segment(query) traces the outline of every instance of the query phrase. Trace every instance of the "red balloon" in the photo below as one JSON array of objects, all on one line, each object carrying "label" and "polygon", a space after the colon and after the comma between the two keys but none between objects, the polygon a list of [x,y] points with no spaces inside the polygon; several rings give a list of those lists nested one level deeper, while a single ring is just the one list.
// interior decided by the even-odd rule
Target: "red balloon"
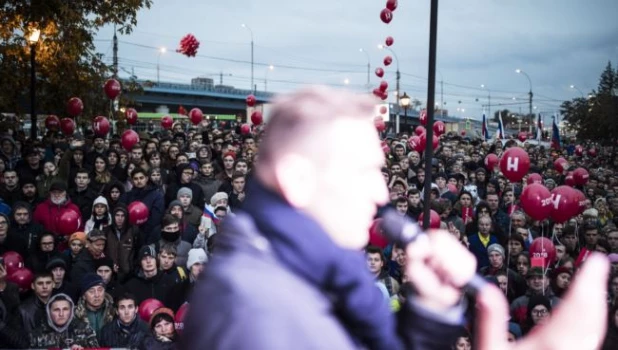
[{"label": "red balloon", "polygon": [[172,128],[173,124],[173,119],[171,116],[167,115],[161,118],[161,127],[168,130]]},{"label": "red balloon", "polygon": [[252,123],[256,125],[258,125],[262,124],[263,120],[263,116],[261,112],[259,111],[255,111],[251,114],[250,118]]},{"label": "red balloon", "polygon": [[388,46],[392,46],[394,42],[394,40],[392,36],[388,36],[385,40],[385,45]]},{"label": "red balloon", "polygon": [[386,100],[388,97],[388,93],[385,91],[384,93],[383,91],[380,97],[381,100]]},{"label": "red balloon", "polygon": [[386,154],[389,154],[390,152],[390,148],[388,144],[384,141],[382,141],[381,144],[382,151]]},{"label": "red balloon", "polygon": [[386,56],[383,61],[383,62],[385,66],[389,66],[391,64],[393,60],[391,56]]},{"label": "red balloon", "polygon": [[551,240],[545,237],[539,237],[534,239],[529,248],[529,256],[531,261],[539,261],[544,268],[548,268],[555,261],[556,255],[556,250],[554,245]]},{"label": "red balloon", "polygon": [[381,98],[383,94],[383,93],[379,88],[375,88],[372,92],[374,96],[379,97],[377,98]]},{"label": "red balloon", "polygon": [[583,192],[579,190],[575,189],[573,189],[574,193],[575,193],[575,197],[577,200],[579,208],[577,215],[581,214],[582,213],[586,210],[586,203],[587,199]]},{"label": "red balloon", "polygon": [[92,124],[92,128],[95,135],[98,136],[105,137],[108,133],[110,129],[110,124],[108,119],[104,116],[99,116],[95,117]]},{"label": "red balloon", "polygon": [[57,131],[60,126],[60,119],[55,115],[49,115],[45,120],[45,127],[49,130],[53,131]]},{"label": "red balloon", "polygon": [[[533,183],[526,186],[523,190],[520,199],[520,203],[525,212],[532,218],[535,220],[544,220],[549,217],[552,207],[552,202],[551,200],[552,196],[550,192],[546,187],[539,183]],[[539,174],[530,174],[534,176]]]},{"label": "red balloon", "polygon": [[121,85],[117,80],[113,79],[109,79],[105,82],[104,89],[105,93],[109,99],[113,100],[114,99],[120,94],[121,90]]},{"label": "red balloon", "polygon": [[126,151],[131,151],[132,147],[140,141],[139,136],[134,130],[125,130],[121,136],[121,144]]},{"label": "red balloon", "polygon": [[421,136],[419,135],[425,134],[426,130],[424,127],[419,125],[419,126],[416,127],[414,132],[415,132],[416,135]]},{"label": "red balloon", "polygon": [[84,108],[83,103],[80,98],[76,97],[73,97],[68,101],[67,106],[67,111],[71,116],[75,117],[82,113],[83,109]]},{"label": "red balloon", "polygon": [[465,136],[466,135],[466,131],[464,130],[462,130],[461,133],[462,136]]},{"label": "red balloon", "polygon": [[18,253],[14,251],[6,251],[2,256],[7,275],[11,275],[15,271],[20,268],[24,267],[24,260],[22,256]]},{"label": "red balloon", "polygon": [[387,0],[386,4],[386,8],[390,10],[391,11],[395,11],[397,7],[398,3],[397,0]]},{"label": "red balloon", "polygon": [[385,81],[381,81],[380,84],[379,89],[381,92],[385,92],[388,88],[388,83]]},{"label": "red balloon", "polygon": [[543,184],[543,179],[541,175],[537,173],[532,173],[528,175],[527,182],[528,185],[535,184]]},{"label": "red balloon", "polygon": [[144,322],[149,323],[152,315],[157,309],[164,307],[163,303],[157,299],[150,298],[141,302],[139,306],[138,312],[140,317]]},{"label": "red balloon", "polygon": [[385,106],[381,106],[379,110],[380,114],[386,114],[388,111],[387,107]]},{"label": "red balloon", "polygon": [[184,329],[184,320],[188,311],[190,303],[186,302],[182,304],[178,310],[175,315],[175,320],[174,318],[176,333],[177,331],[180,335]]},{"label": "red balloon", "polygon": [[[434,150],[438,147],[439,143],[439,139],[436,135],[432,135],[432,147]],[[420,135],[420,141],[422,145],[423,143],[425,150],[427,146],[426,141],[427,143],[426,134],[426,133],[422,133],[424,134]]]},{"label": "red balloon", "polygon": [[71,209],[64,209],[56,220],[56,230],[58,234],[65,236],[69,236],[76,232],[80,230],[81,224],[81,214]]},{"label": "red balloon", "polygon": [[592,148],[588,150],[588,155],[592,157],[596,157],[597,153],[597,152],[596,148]]},{"label": "red balloon", "polygon": [[376,76],[379,76],[377,77],[382,78],[384,75],[384,70],[381,68],[376,68],[375,71]]},{"label": "red balloon", "polygon": [[426,126],[428,121],[427,116],[427,111],[428,110],[424,109],[419,113],[419,119],[420,123],[424,126]]},{"label": "red balloon", "polygon": [[376,128],[379,132],[383,132],[386,128],[386,126],[383,118],[381,117],[383,116],[376,116],[374,119],[374,124]]},{"label": "red balloon", "polygon": [[447,186],[448,190],[452,193],[456,195],[458,194],[458,190],[456,186],[457,185],[451,184],[453,183],[448,183]]},{"label": "red balloon", "polygon": [[375,219],[369,229],[369,244],[372,245],[377,246],[383,249],[389,244],[388,240],[385,237],[382,232],[381,225],[383,219],[379,218]]},{"label": "red balloon", "polygon": [[[436,211],[432,210],[430,212],[430,221],[429,228],[432,229],[439,229],[440,227],[440,217],[439,215]],[[424,219],[424,212],[420,214],[418,221],[419,224],[423,225]]]},{"label": "red balloon", "polygon": [[63,134],[67,136],[72,136],[75,131],[76,126],[74,120],[70,118],[62,118],[60,122],[60,128]]},{"label": "red balloon", "polygon": [[445,126],[443,122],[441,121],[436,121],[435,123],[434,121],[433,130],[434,132],[438,137],[444,134],[445,130]]},{"label": "red balloon", "polygon": [[240,133],[243,135],[248,135],[250,133],[251,129],[249,124],[242,124],[240,128]]},{"label": "red balloon", "polygon": [[579,209],[579,201],[577,195],[570,186],[559,186],[551,191],[552,195],[552,209],[550,215],[553,220],[560,223],[565,222],[578,213]]},{"label": "red balloon", "polygon": [[424,145],[422,145],[421,140],[419,136],[411,136],[408,140],[408,142],[410,149],[414,150],[420,153],[424,150]]},{"label": "red balloon", "polygon": [[556,169],[559,173],[563,173],[566,168],[567,170],[568,166],[568,161],[565,159],[561,157],[555,160],[553,164],[555,170]]},{"label": "red balloon", "polygon": [[565,185],[572,187],[576,185],[574,177],[572,170],[570,173],[569,171],[565,177]]},{"label": "red balloon", "polygon": [[194,108],[190,110],[189,115],[190,121],[195,125],[196,125],[200,124],[203,120],[203,115],[202,111],[198,108]]},{"label": "red balloon", "polygon": [[526,132],[520,132],[519,131],[518,136],[519,141],[523,142],[527,140],[528,136],[527,136]]},{"label": "red balloon", "polygon": [[256,99],[254,95],[251,94],[246,97],[246,102],[247,106],[251,107],[255,106],[256,102]]},{"label": "red balloon", "polygon": [[20,293],[25,293],[31,290],[31,285],[34,279],[34,275],[30,269],[25,267],[22,267],[12,272],[8,277],[7,275],[7,280],[17,285],[19,288]]},{"label": "red balloon", "polygon": [[526,151],[521,148],[517,147],[511,147],[505,151],[500,160],[500,168],[505,177],[511,181],[511,182],[515,182],[519,181],[527,174],[530,167],[530,160],[528,155]]},{"label": "red balloon", "polygon": [[589,174],[587,170],[581,167],[576,169],[573,172],[573,177],[576,185],[582,186],[586,184],[587,183],[589,178]]},{"label": "red balloon", "polygon": [[140,225],[144,223],[148,220],[149,214],[149,210],[147,206],[143,202],[139,201],[133,201],[128,205],[129,219],[130,223],[134,225]]},{"label": "red balloon", "polygon": [[488,171],[493,172],[495,168],[498,164],[499,163],[499,159],[497,155],[493,153],[490,153],[485,157],[484,162],[485,166]]},{"label": "red balloon", "polygon": [[127,123],[130,125],[134,125],[136,124],[138,119],[138,115],[137,111],[133,108],[128,108],[125,113]]},{"label": "red balloon", "polygon": [[380,16],[381,20],[385,23],[387,24],[391,22],[393,18],[393,14],[392,11],[387,8],[385,8],[381,11]]},{"label": "red balloon", "polygon": [[584,151],[584,150],[583,146],[579,145],[578,144],[575,148],[575,154],[578,156],[582,156]]}]

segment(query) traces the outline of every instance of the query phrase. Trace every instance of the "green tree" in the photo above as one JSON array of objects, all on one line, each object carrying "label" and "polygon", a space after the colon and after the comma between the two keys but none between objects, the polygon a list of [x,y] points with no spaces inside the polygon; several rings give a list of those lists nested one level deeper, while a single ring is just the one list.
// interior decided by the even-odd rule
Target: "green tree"
[{"label": "green tree", "polygon": [[27,112],[30,83],[30,48],[25,36],[34,29],[40,30],[41,34],[39,41],[36,45],[37,108],[38,114],[56,114],[60,116],[66,116],[66,103],[70,97],[79,96],[84,103],[83,123],[89,121],[93,116],[102,114],[106,115],[109,110],[109,102],[104,95],[102,88],[103,82],[111,76],[111,68],[103,63],[101,54],[95,53],[94,36],[101,27],[112,24],[116,25],[120,34],[130,34],[137,23],[137,14],[140,9],[151,8],[152,0],[95,1],[83,0],[68,1],[64,0],[6,0],[0,11],[0,81],[0,111],[22,115]]},{"label": "green tree", "polygon": [[616,89],[618,89],[618,72],[614,72],[610,61],[600,76],[598,88],[592,92],[588,98],[576,98],[562,103],[561,109],[564,119],[575,132],[578,140],[591,140],[605,144],[614,144],[618,137],[618,123],[616,123],[616,117],[618,114],[618,96],[616,96]]}]

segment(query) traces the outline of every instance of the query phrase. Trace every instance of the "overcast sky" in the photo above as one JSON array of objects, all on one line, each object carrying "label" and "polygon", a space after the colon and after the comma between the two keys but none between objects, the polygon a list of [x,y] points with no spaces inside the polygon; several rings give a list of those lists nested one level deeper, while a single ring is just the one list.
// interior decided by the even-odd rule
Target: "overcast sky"
[{"label": "overcast sky", "polygon": [[[253,31],[255,47],[254,82],[263,91],[265,77],[268,82],[268,91],[285,92],[310,84],[328,84],[361,91],[367,91],[367,56],[358,50],[363,47],[370,55],[372,90],[380,81],[373,72],[387,53],[376,48],[389,34],[396,40],[392,47],[399,59],[402,92],[426,102],[429,24],[429,0],[400,0],[392,22],[388,26],[380,21],[379,14],[386,0],[316,0],[306,1],[272,0],[230,0],[224,1],[154,0],[153,8],[139,12],[137,28],[130,36],[119,36],[119,59],[121,68],[134,72],[141,79],[156,80],[158,48],[165,47],[169,50],[160,56],[160,80],[189,83],[192,77],[207,76],[219,81],[219,73],[224,72],[223,84],[249,89],[251,82],[250,45],[251,33],[240,25],[245,22]],[[441,100],[439,80],[444,79],[443,99],[450,115],[481,118],[483,104],[487,104],[487,91],[480,88],[482,83],[491,90],[493,111],[499,103],[516,105],[501,107],[526,113],[529,84],[525,76],[514,72],[520,68],[531,77],[535,107],[546,113],[557,111],[560,101],[582,95],[569,87],[572,83],[586,94],[597,86],[599,76],[608,61],[618,62],[618,0],[441,0],[439,22],[436,102]],[[201,43],[197,58],[188,58],[173,51],[186,33],[193,33]],[[104,28],[97,37],[97,48],[111,64],[113,28]],[[396,61],[385,69],[391,92],[395,89]],[[267,71],[271,63],[275,69]]]}]

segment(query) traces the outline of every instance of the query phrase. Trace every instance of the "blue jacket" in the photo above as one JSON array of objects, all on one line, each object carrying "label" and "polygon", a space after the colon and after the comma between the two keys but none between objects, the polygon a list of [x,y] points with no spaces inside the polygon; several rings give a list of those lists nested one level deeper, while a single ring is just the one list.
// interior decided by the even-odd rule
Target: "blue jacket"
[{"label": "blue jacket", "polygon": [[[182,349],[252,349],[256,350],[289,349],[358,349],[363,346],[374,349],[447,349],[459,333],[462,319],[459,309],[451,320],[409,303],[404,304],[397,323],[366,267],[361,252],[344,251],[326,237],[321,237],[317,223],[297,212],[274,194],[258,186],[249,186],[243,211],[226,221],[223,233],[218,234],[212,256],[195,287],[189,310],[184,324]],[[284,228],[284,243],[272,234],[258,229],[258,225],[270,220],[277,229]],[[332,259],[328,255],[334,252],[342,253],[323,271],[327,281],[319,280],[317,271],[324,268],[321,259]],[[341,298],[341,291],[335,287],[336,282],[350,287],[342,299],[325,289],[335,290]],[[291,255],[281,245],[290,248],[299,242],[303,245],[297,255]],[[360,315],[345,311],[346,306],[357,311]],[[350,266],[358,275],[347,274]],[[307,227],[319,232],[305,232]],[[349,316],[356,316],[352,323]],[[300,220],[289,220],[290,216]],[[276,215],[266,217],[261,214]]]},{"label": "blue jacket", "polygon": [[490,245],[495,243],[499,243],[497,238],[493,235],[490,235],[490,239],[488,245],[484,246],[480,240],[478,233],[476,233],[468,237],[469,245],[469,249],[475,256],[477,260],[478,265],[477,266],[477,271],[484,267],[489,266],[489,259],[487,249]]}]

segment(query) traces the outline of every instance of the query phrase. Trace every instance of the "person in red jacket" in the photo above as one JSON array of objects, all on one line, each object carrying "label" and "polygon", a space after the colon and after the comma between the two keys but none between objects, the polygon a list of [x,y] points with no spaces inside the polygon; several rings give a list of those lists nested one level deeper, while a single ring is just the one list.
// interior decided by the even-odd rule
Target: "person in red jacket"
[{"label": "person in red jacket", "polygon": [[58,236],[59,232],[57,223],[62,213],[68,210],[72,210],[79,214],[80,214],[80,210],[67,196],[67,187],[66,183],[58,181],[53,183],[50,187],[49,196],[50,197],[36,207],[33,218],[34,222],[42,225],[46,230],[51,232]]}]

